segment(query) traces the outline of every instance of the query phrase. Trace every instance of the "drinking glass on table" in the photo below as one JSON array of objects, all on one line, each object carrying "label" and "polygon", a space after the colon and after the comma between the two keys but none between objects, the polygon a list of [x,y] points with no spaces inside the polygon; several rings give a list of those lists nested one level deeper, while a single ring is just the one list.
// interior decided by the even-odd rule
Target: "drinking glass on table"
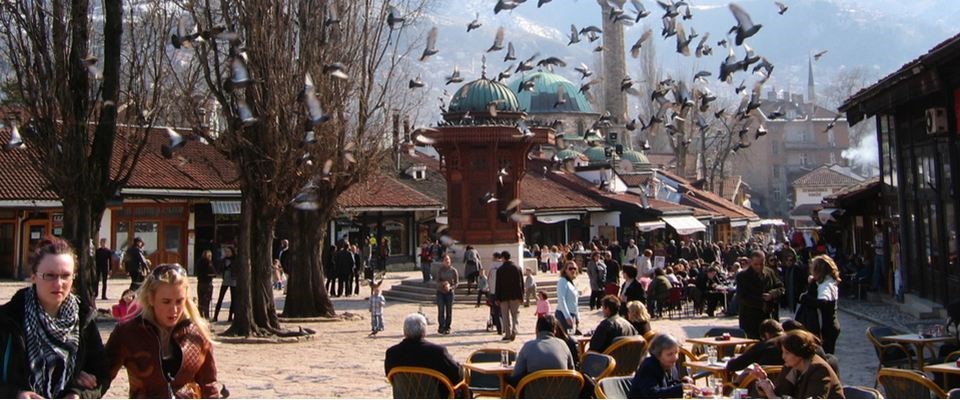
[{"label": "drinking glass on table", "polygon": [[714,375],[712,375],[707,378],[707,383],[708,387],[712,390],[713,396],[715,398],[719,398],[722,393],[722,387],[719,379]]},{"label": "drinking glass on table", "polygon": [[708,364],[713,365],[717,363],[717,349],[713,346],[708,346],[707,349]]}]

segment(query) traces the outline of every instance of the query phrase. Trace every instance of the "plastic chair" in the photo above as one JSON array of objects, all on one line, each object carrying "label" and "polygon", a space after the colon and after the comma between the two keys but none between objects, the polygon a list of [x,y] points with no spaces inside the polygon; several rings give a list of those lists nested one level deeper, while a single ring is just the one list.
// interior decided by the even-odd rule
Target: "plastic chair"
[{"label": "plastic chair", "polygon": [[[444,375],[437,371],[432,369],[417,367],[393,367],[388,374],[387,378],[393,389],[393,398],[400,398],[422,399],[439,398],[454,398],[458,390],[462,390],[465,386],[464,381],[459,382],[455,385]],[[442,394],[441,388],[446,389],[446,395]]]},{"label": "plastic chair", "polygon": [[594,392],[597,399],[628,399],[630,390],[632,386],[633,377],[608,377],[603,379],[602,379],[596,384]]},{"label": "plastic chair", "polygon": [[[499,375],[483,374],[466,368],[464,380],[471,393],[478,395],[494,396],[499,397],[502,393],[501,380]],[[505,349],[494,349],[482,349],[475,351],[468,356],[467,363],[484,362],[501,362],[501,352]],[[515,351],[507,349],[511,363],[515,362],[517,355]]]},{"label": "plastic chair", "polygon": [[885,342],[880,340],[881,337],[896,335],[900,333],[888,327],[868,327],[865,333],[868,340],[872,343],[878,358],[878,371],[886,367],[906,367],[912,369],[914,364],[913,359],[914,352],[902,344],[893,342]]},{"label": "plastic chair", "polygon": [[508,386],[507,390],[508,394],[512,393],[516,398],[532,398],[536,399],[557,398],[578,398],[584,385],[584,377],[580,372],[573,370],[565,370],[551,369],[549,370],[541,370],[530,374],[522,378],[515,389]]},{"label": "plastic chair", "polygon": [[581,360],[580,369],[584,376],[597,380],[607,377],[616,367],[616,361],[612,356],[604,354],[590,352],[586,352]]},{"label": "plastic chair", "polygon": [[888,398],[931,398],[932,395],[936,398],[946,398],[947,394],[938,386],[924,374],[918,371],[889,368],[883,368],[878,371],[877,380]]},{"label": "plastic chair", "polygon": [[884,398],[880,392],[876,389],[867,387],[857,386],[844,386],[842,387],[844,398],[849,399],[882,399]]},{"label": "plastic chair", "polygon": [[607,376],[632,376],[637,370],[640,364],[645,357],[645,351],[648,343],[640,336],[629,336],[619,338],[612,343],[603,353],[612,357],[616,360],[615,369]]}]

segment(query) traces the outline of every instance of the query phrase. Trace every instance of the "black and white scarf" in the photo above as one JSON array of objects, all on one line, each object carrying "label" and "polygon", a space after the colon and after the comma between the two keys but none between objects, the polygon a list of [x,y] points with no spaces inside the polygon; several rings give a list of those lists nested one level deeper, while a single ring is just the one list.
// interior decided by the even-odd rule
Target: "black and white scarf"
[{"label": "black and white scarf", "polygon": [[35,287],[29,287],[25,304],[25,322],[24,326],[27,349],[27,359],[31,376],[29,377],[31,389],[45,398],[56,398],[67,387],[74,372],[79,344],[79,300],[75,295],[69,294],[55,318],[45,312],[38,299]]}]

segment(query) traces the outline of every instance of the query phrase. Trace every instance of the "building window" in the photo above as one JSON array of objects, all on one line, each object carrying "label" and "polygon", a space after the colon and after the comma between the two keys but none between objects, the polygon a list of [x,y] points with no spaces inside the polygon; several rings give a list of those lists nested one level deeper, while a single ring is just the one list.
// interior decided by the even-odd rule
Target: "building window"
[{"label": "building window", "polygon": [[774,188],[772,192],[772,199],[777,202],[778,202],[782,200],[782,194],[780,189],[778,188]]},{"label": "building window", "polygon": [[829,152],[829,163],[832,164],[836,164],[836,153],[831,152],[830,154]]},{"label": "building window", "polygon": [[808,153],[802,152],[799,154],[800,160],[800,165],[805,167],[806,166],[808,165],[809,159],[809,158],[807,154]]}]

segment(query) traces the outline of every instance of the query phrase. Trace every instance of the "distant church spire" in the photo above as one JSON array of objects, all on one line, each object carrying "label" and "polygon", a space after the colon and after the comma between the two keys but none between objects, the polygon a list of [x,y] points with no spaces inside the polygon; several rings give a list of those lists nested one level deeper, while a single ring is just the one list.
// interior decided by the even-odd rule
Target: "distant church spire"
[{"label": "distant church spire", "polygon": [[807,94],[808,101],[811,105],[816,103],[814,77],[812,61],[812,57],[808,57],[808,71]]}]

